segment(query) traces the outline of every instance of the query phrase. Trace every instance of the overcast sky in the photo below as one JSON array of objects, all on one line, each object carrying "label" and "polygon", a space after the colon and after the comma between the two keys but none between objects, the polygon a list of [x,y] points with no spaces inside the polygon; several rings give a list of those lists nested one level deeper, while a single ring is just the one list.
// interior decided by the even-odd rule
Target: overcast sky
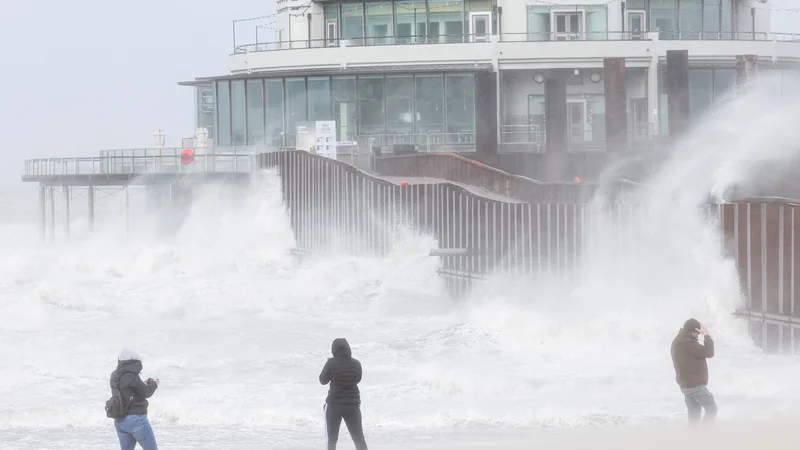
[{"label": "overcast sky", "polygon": [[[176,81],[227,73],[226,58],[232,48],[232,20],[274,13],[274,0],[138,0],[134,2],[114,2],[106,0],[10,0],[4,2],[0,19],[0,79],[5,90],[0,103],[0,125],[2,140],[0,173],[18,177],[24,157],[49,156],[92,156],[102,149],[153,146],[152,132],[159,127],[167,132],[167,146],[179,146],[181,137],[191,137],[194,125],[192,88],[177,86]],[[800,12],[773,11],[773,31],[800,32]],[[247,42],[256,23],[269,23],[275,19],[266,19],[240,27],[239,39]],[[773,0],[773,8],[800,8],[800,0]]]}]

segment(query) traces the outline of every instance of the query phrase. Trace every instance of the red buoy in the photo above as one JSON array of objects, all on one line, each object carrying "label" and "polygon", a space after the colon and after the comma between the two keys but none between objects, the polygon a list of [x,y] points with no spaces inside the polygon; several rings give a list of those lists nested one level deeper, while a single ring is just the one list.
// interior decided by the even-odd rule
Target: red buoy
[{"label": "red buoy", "polygon": [[181,162],[183,165],[187,165],[192,163],[194,160],[194,155],[192,150],[189,149],[185,149],[180,152],[180,156]]},{"label": "red buoy", "polygon": [[575,177],[574,180],[575,183],[580,183],[581,181],[579,177]]}]

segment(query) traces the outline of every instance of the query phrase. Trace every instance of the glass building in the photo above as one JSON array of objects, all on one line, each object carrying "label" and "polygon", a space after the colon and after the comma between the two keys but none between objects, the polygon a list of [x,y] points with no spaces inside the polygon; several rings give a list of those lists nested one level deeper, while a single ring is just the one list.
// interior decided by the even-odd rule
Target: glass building
[{"label": "glass building", "polygon": [[274,149],[295,147],[296,132],[299,122],[336,120],[336,139],[341,142],[358,142],[372,138],[379,143],[390,142],[424,145],[455,146],[474,146],[476,129],[476,86],[474,73],[447,72],[427,73],[397,73],[267,78],[227,78],[214,81],[216,102],[215,145],[224,146],[256,145]]}]

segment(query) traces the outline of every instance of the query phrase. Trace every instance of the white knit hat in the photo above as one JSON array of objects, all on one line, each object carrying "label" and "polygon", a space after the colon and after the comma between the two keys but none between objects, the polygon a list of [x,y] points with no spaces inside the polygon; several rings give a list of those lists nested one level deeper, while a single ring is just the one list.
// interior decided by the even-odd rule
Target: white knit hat
[{"label": "white knit hat", "polygon": [[141,361],[140,356],[134,351],[128,348],[123,348],[118,357],[118,361]]}]

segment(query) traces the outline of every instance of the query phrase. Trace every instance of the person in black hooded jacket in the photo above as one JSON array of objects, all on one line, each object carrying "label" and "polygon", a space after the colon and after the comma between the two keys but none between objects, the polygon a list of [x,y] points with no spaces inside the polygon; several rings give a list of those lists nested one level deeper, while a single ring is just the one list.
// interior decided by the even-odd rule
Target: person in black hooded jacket
[{"label": "person in black hooded jacket", "polygon": [[119,356],[116,370],[112,372],[110,379],[110,385],[113,389],[116,385],[119,390],[127,408],[127,415],[119,419],[113,419],[118,436],[121,450],[133,450],[138,442],[143,450],[157,450],[157,445],[154,433],[147,417],[147,411],[149,404],[147,399],[151,397],[158,387],[160,380],[148,378],[145,382],[141,380],[140,373],[143,369],[141,358],[133,351],[129,349],[123,349]]},{"label": "person in black hooded jacket", "polygon": [[362,378],[362,370],[361,363],[356,359],[352,357],[351,349],[346,339],[338,338],[333,341],[331,348],[333,357],[328,359],[319,376],[319,380],[322,385],[330,383],[329,389],[324,408],[326,424],[326,433],[328,450],[335,450],[338,438],[341,423],[343,419],[358,450],[367,450],[362,424],[362,418],[360,408],[360,393],[358,385]]}]

